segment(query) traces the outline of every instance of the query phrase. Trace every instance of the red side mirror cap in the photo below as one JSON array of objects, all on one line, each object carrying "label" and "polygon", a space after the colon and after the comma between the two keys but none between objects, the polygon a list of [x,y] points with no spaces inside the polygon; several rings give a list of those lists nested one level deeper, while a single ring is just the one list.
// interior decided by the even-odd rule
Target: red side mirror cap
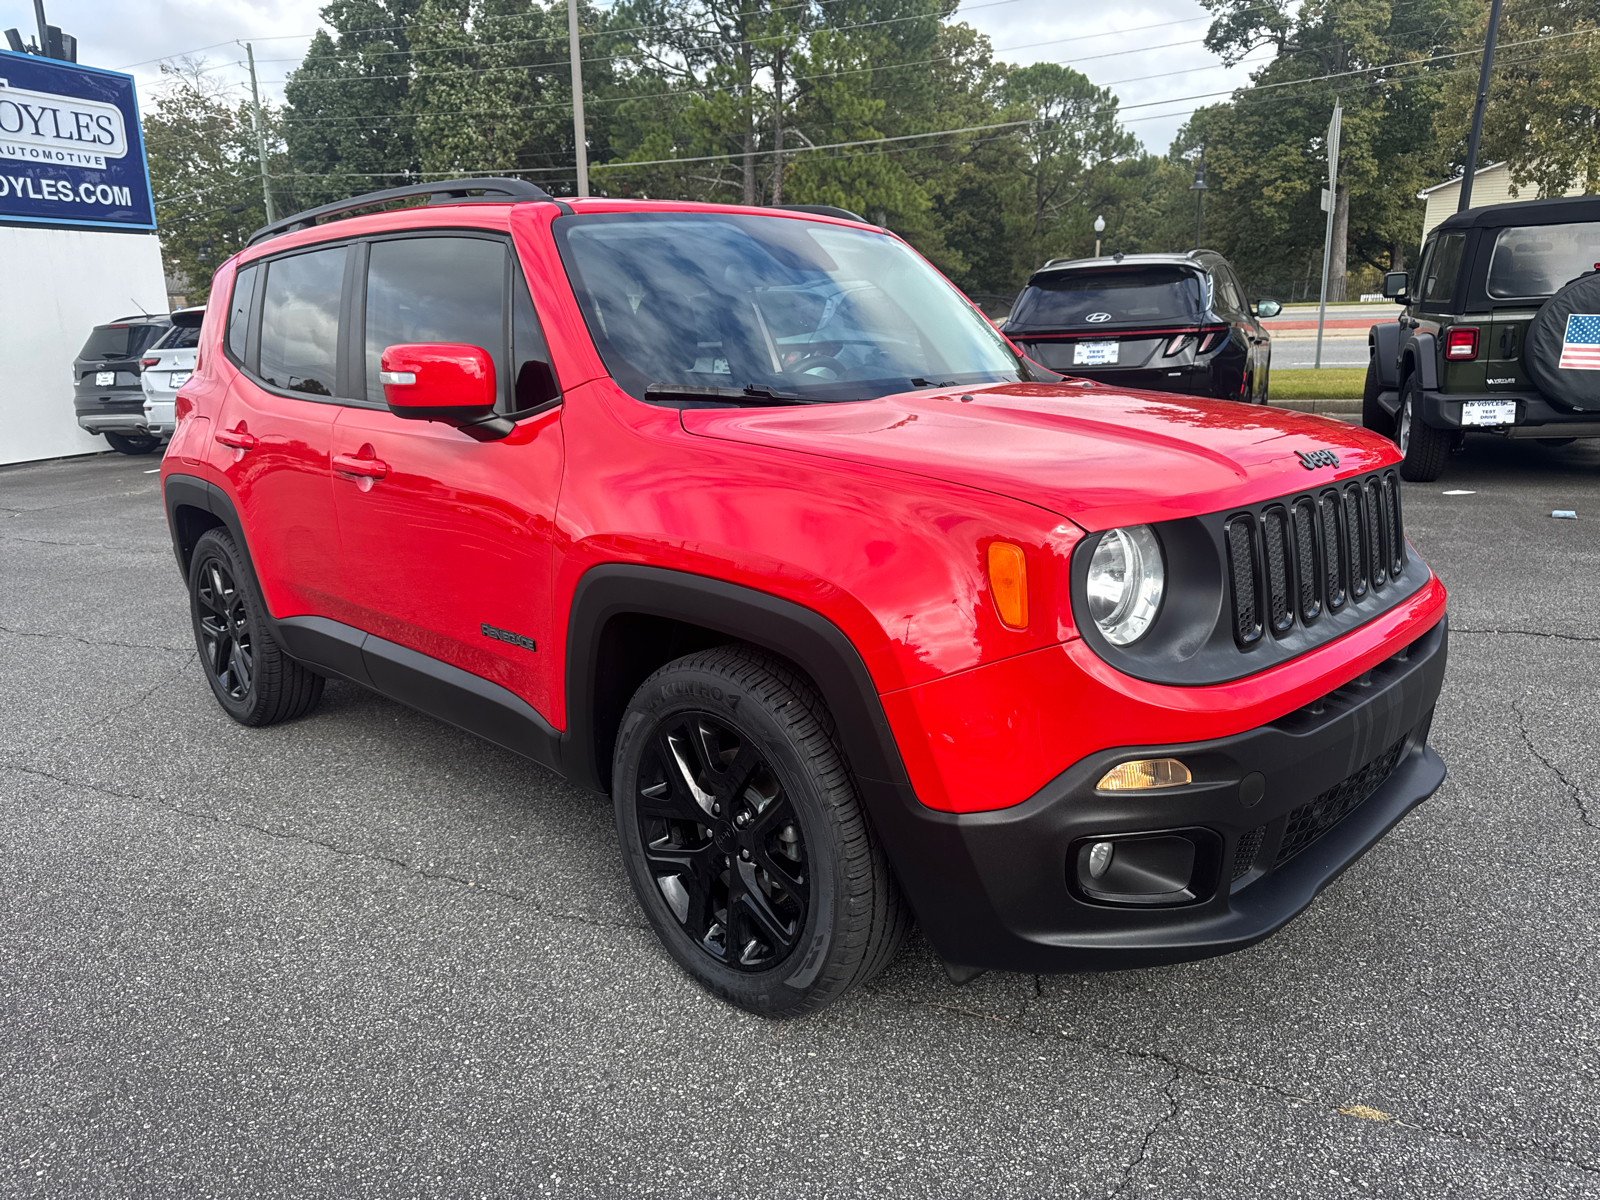
[{"label": "red side mirror cap", "polygon": [[496,397],[496,376],[492,357],[479,346],[451,343],[392,344],[382,352],[380,379],[390,411],[403,418],[441,421],[459,427],[479,420],[494,413]]}]

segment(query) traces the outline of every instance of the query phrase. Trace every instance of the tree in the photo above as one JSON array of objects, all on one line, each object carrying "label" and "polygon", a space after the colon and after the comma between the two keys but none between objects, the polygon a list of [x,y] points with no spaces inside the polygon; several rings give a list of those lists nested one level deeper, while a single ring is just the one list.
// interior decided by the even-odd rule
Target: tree
[{"label": "tree", "polygon": [[[1507,161],[1515,187],[1535,186],[1542,195],[1559,195],[1580,182],[1587,193],[1600,192],[1600,37],[1593,0],[1552,0],[1536,8],[1506,7],[1498,37],[1502,47],[1496,57],[1485,114],[1479,162]],[[1435,122],[1445,161],[1457,170],[1464,169],[1465,151],[1479,78],[1479,62],[1471,60],[1448,80]],[[1463,37],[1459,47],[1469,51],[1485,44],[1487,9]]]},{"label": "tree", "polygon": [[[203,60],[185,60],[176,66],[166,65],[153,110],[145,115],[143,123],[156,216],[165,269],[188,278],[187,296],[193,304],[206,301],[214,268],[245,244],[251,232],[267,223],[259,170],[258,148],[249,102],[238,99],[229,88],[214,81]],[[281,112],[268,106],[265,110],[269,171],[281,174],[286,164],[282,146]]]}]

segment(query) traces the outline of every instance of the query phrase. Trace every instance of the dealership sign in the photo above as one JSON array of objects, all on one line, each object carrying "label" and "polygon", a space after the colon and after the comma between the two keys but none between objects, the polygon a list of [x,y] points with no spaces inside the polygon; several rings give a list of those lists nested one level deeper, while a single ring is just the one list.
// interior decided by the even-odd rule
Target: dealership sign
[{"label": "dealership sign", "polygon": [[0,51],[0,222],[153,230],[154,218],[133,79],[127,75],[29,55]]}]

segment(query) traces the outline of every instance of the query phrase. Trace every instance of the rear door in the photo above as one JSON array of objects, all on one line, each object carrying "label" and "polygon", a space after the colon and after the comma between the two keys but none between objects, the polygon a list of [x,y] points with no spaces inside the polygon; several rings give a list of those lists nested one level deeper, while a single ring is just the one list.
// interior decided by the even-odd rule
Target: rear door
[{"label": "rear door", "polygon": [[225,351],[239,368],[212,432],[207,460],[223,475],[242,523],[252,562],[273,616],[320,615],[341,619],[339,545],[333,510],[329,454],[337,401],[349,385],[340,361],[342,296],[351,248],[323,246],[247,265],[235,277]]},{"label": "rear door", "polygon": [[549,362],[536,314],[508,241],[492,234],[434,233],[371,240],[352,312],[361,333],[362,396],[341,410],[335,430],[335,497],[349,601],[358,613],[355,623],[370,632],[507,688],[544,714],[551,712],[551,666],[561,654],[551,641],[551,540],[563,460],[559,407],[518,422],[512,435],[500,441],[478,442],[446,424],[398,418],[387,409],[378,375],[381,353],[388,345],[425,342],[463,342],[486,350],[494,361],[502,411],[513,414],[542,399],[516,386],[547,378],[527,364]]}]

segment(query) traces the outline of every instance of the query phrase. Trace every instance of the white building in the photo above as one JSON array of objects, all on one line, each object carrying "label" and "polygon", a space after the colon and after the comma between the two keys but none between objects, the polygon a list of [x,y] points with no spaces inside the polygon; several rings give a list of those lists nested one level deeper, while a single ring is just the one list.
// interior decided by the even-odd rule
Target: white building
[{"label": "white building", "polygon": [[[1506,162],[1496,162],[1479,169],[1475,174],[1471,199],[1472,207],[1476,208],[1519,200],[1540,198],[1542,194],[1535,185],[1523,185],[1520,195],[1513,195],[1510,169]],[[1462,180],[1458,177],[1422,190],[1416,196],[1426,204],[1422,234],[1423,238],[1445,219],[1458,210]],[[1581,183],[1568,189],[1563,195],[1572,196],[1585,194]]]}]

